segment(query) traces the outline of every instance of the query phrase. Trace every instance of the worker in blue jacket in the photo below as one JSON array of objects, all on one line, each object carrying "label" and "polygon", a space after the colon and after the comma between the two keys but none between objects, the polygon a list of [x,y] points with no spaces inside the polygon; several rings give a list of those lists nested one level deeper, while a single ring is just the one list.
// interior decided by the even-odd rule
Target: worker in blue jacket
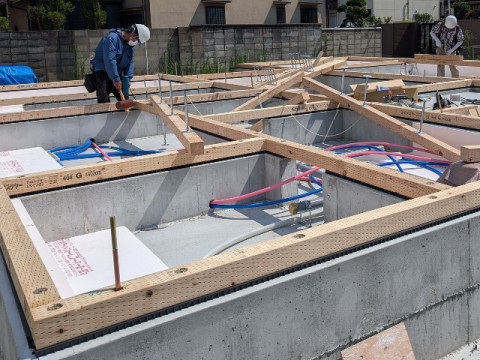
[{"label": "worker in blue jacket", "polygon": [[94,56],[91,63],[95,75],[96,89],[96,94],[98,103],[105,103],[110,102],[110,93],[113,93],[117,100],[121,101],[120,92],[122,88],[121,76],[127,76],[130,80],[134,74],[134,48],[138,43],[142,44],[149,40],[150,36],[150,31],[145,25],[139,24],[134,24],[126,29],[111,29],[107,35],[103,37],[94,52]]}]

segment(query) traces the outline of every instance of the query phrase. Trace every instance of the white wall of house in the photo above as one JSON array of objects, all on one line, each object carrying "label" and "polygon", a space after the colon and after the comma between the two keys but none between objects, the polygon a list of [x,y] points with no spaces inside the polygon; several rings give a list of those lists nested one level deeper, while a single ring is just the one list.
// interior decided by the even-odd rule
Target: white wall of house
[{"label": "white wall of house", "polygon": [[[300,23],[300,3],[304,3],[307,1],[293,0],[287,0],[277,1],[269,0],[265,1],[253,0],[232,0],[225,3],[225,16],[226,24],[230,25],[241,24],[251,25],[256,24],[276,24],[276,3],[285,2],[286,18],[286,24],[296,24]],[[200,0],[150,0],[150,8],[152,28],[166,28],[187,27],[193,25],[202,25],[206,24],[205,6],[214,5],[221,6],[222,2],[218,1],[205,2]],[[323,25],[325,14],[325,6],[323,1],[313,0],[308,0],[309,4],[317,6],[318,23]]]}]

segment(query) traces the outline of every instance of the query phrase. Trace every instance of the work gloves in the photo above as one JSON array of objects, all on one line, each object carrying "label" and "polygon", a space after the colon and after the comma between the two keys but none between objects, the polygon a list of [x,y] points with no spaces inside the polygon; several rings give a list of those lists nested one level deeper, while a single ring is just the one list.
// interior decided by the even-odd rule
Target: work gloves
[{"label": "work gloves", "polygon": [[441,47],[441,41],[437,39],[436,42],[436,47]]},{"label": "work gloves", "polygon": [[446,51],[446,55],[451,55],[453,52],[453,50],[451,49]]}]

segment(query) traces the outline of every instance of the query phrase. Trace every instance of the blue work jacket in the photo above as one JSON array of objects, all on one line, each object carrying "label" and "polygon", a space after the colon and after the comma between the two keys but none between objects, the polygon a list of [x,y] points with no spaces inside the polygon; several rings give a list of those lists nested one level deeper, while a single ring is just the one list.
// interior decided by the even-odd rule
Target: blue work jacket
[{"label": "blue work jacket", "polygon": [[105,70],[113,83],[120,81],[120,77],[122,74],[129,77],[131,79],[134,73],[134,47],[129,46],[123,39],[121,29],[111,29],[107,35],[103,37],[94,52],[94,57],[91,61],[94,71]]}]

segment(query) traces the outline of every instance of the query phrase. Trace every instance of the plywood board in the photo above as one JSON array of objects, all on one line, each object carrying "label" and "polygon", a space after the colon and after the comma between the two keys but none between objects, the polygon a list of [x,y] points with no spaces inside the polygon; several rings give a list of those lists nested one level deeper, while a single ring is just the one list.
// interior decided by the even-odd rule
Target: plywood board
[{"label": "plywood board", "polygon": [[415,356],[404,323],[400,323],[369,338],[345,350],[341,351],[342,359],[345,360],[359,360],[363,359],[367,360],[415,360]]}]

